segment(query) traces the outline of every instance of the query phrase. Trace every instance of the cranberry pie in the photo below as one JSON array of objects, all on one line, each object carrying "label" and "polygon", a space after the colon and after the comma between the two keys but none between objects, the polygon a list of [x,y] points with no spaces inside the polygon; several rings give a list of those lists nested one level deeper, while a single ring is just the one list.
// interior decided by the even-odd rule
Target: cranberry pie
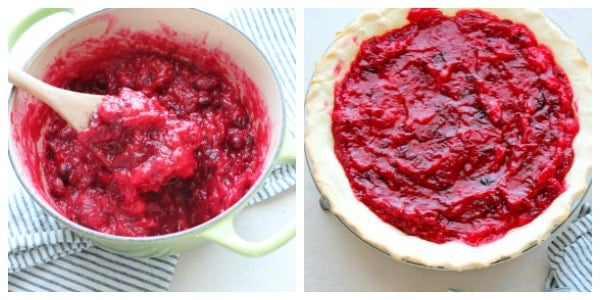
[{"label": "cranberry pie", "polygon": [[314,180],[336,215],[362,239],[396,259],[434,268],[460,270],[484,267],[518,255],[547,238],[555,228],[564,222],[589,185],[591,174],[591,99],[590,70],[574,42],[569,39],[539,11],[523,9],[384,9],[364,13],[338,34],[330,49],[317,64],[306,100],[306,149]]}]

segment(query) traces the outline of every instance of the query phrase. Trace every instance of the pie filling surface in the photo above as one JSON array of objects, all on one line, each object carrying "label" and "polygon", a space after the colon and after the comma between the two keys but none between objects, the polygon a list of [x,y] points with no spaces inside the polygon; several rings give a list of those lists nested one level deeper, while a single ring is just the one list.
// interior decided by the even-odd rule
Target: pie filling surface
[{"label": "pie filling surface", "polygon": [[563,70],[556,64],[549,48],[537,43],[535,36],[527,27],[479,10],[461,10],[454,16],[446,16],[436,9],[412,9],[408,16],[409,25],[363,41],[349,70],[336,85],[332,124],[335,154],[343,167],[356,197],[384,221],[407,233],[435,243],[459,241],[476,246],[499,239],[511,229],[528,223],[541,213],[566,189],[564,178],[573,163],[572,142],[579,129],[571,85]]}]

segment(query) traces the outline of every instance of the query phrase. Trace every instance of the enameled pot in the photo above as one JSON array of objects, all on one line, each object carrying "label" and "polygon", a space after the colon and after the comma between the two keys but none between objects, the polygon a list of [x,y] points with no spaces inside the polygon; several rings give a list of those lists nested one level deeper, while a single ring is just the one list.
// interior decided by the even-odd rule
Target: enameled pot
[{"label": "enameled pot", "polygon": [[[234,229],[234,221],[260,187],[273,168],[279,164],[295,162],[294,148],[285,139],[285,113],[276,79],[266,59],[250,40],[237,30],[217,17],[201,11],[190,9],[107,9],[92,14],[76,21],[51,37],[23,67],[27,72],[39,78],[43,77],[49,65],[68,48],[90,38],[103,39],[124,28],[133,31],[149,31],[170,39],[201,40],[207,49],[217,48],[228,54],[232,61],[253,80],[263,97],[271,125],[271,136],[260,176],[250,190],[230,208],[207,222],[180,232],[152,237],[127,237],[104,234],[82,226],[66,218],[53,208],[53,201],[44,185],[44,176],[40,170],[40,132],[23,127],[29,123],[23,121],[32,116],[27,104],[38,100],[14,87],[9,98],[9,119],[10,123],[9,146],[10,160],[19,179],[32,198],[50,215],[70,229],[101,247],[117,253],[140,257],[162,256],[181,252],[208,240],[245,255],[262,255],[278,248],[295,236],[295,219],[291,221],[269,238],[258,242],[250,242],[239,236]],[[50,9],[39,11],[21,24],[25,27],[52,13]],[[9,46],[18,38],[17,34],[9,39]],[[165,24],[171,30],[164,30]]]}]

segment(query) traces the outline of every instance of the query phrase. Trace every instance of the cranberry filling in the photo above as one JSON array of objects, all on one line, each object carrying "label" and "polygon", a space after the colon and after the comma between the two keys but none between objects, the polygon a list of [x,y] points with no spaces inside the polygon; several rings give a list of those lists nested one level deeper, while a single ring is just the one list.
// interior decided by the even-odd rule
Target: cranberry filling
[{"label": "cranberry filling", "polygon": [[[148,236],[172,233],[203,223],[221,213],[240,200],[255,182],[262,171],[270,134],[270,127],[263,100],[253,82],[219,50],[206,50],[200,41],[178,44],[150,33],[133,33],[123,30],[114,38],[86,41],[66,52],[49,68],[45,79],[52,84],[76,91],[119,96],[107,96],[91,120],[90,129],[78,134],[57,115],[48,109],[48,122],[44,136],[42,165],[51,195],[59,211],[71,220],[98,231],[122,236]],[[91,54],[82,57],[82,52]]]},{"label": "cranberry filling", "polygon": [[480,245],[500,238],[510,229],[526,224],[544,211],[565,188],[564,178],[573,161],[572,141],[579,129],[572,89],[565,73],[555,62],[551,50],[537,42],[535,36],[527,27],[479,10],[461,10],[454,17],[444,16],[436,9],[412,9],[408,16],[409,24],[401,28],[364,41],[349,70],[335,88],[335,103],[332,115],[335,152],[349,179],[355,196],[383,220],[406,233],[437,243],[460,241],[470,245]]}]

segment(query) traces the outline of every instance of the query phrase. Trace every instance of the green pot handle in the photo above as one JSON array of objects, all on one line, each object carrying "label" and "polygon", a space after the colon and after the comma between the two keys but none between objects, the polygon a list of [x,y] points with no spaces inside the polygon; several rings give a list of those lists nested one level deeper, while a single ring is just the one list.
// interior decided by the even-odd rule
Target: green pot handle
[{"label": "green pot handle", "polygon": [[10,52],[15,44],[22,35],[25,32],[32,26],[41,20],[47,17],[56,13],[63,12],[68,12],[72,14],[75,12],[72,8],[42,8],[34,11],[21,20],[18,24],[13,27],[9,34],[8,39],[8,51]]},{"label": "green pot handle", "polygon": [[276,164],[291,164],[295,165],[296,161],[296,151],[295,142],[294,138],[290,135],[289,131],[286,129],[282,142],[281,146],[280,151],[276,160]]},{"label": "green pot handle", "polygon": [[[281,247],[295,236],[296,232],[296,226],[295,217],[291,220],[278,231],[269,238],[256,242],[250,242],[239,236],[234,227],[234,221],[237,216],[243,210],[241,209],[230,214],[212,226],[200,233],[200,236],[212,241],[243,255],[252,256],[257,256],[269,253]],[[294,142],[287,129],[276,161],[277,164],[295,164],[296,157],[295,152]]]}]

